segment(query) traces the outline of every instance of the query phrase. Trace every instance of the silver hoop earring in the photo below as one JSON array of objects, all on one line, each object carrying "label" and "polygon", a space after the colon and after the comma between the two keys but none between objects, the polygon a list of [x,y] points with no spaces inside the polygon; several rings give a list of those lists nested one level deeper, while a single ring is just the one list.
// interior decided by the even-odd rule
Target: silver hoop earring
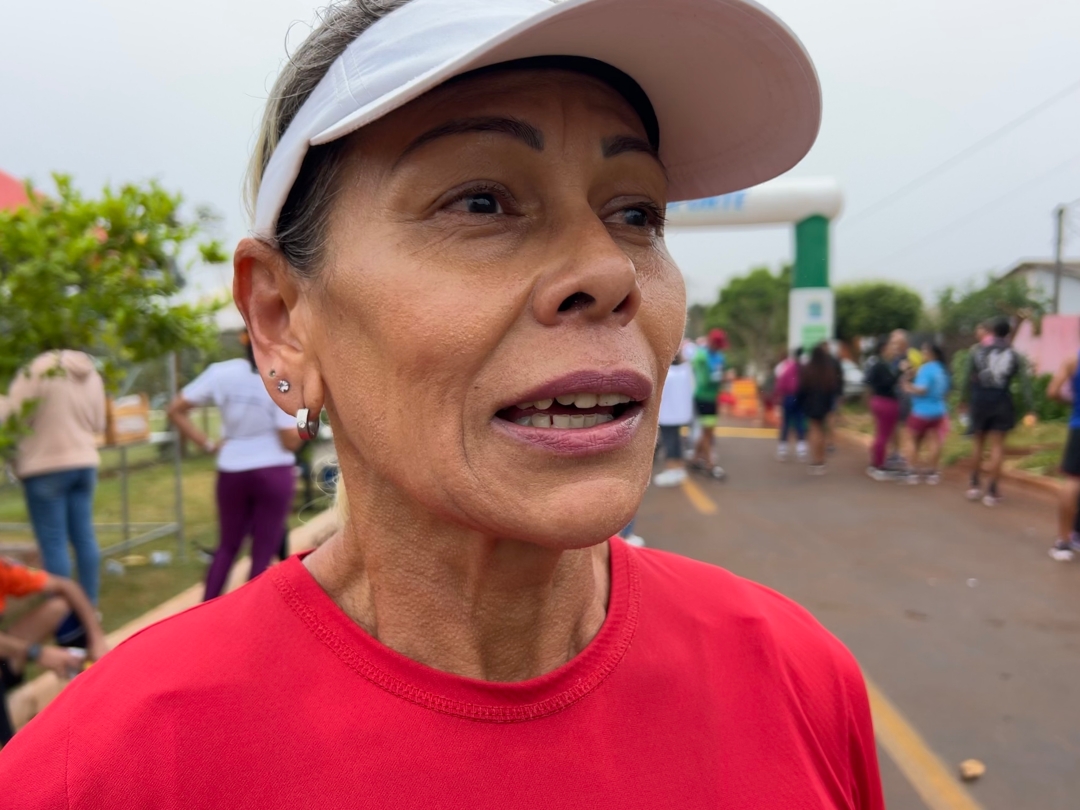
[{"label": "silver hoop earring", "polygon": [[286,379],[280,379],[277,384],[277,389],[282,393],[286,393],[291,389],[291,384]]},{"label": "silver hoop earring", "polygon": [[320,424],[318,413],[313,421],[309,416],[310,412],[308,408],[302,408],[297,411],[296,418],[297,430],[300,438],[305,441],[309,441],[315,439],[318,435]]}]

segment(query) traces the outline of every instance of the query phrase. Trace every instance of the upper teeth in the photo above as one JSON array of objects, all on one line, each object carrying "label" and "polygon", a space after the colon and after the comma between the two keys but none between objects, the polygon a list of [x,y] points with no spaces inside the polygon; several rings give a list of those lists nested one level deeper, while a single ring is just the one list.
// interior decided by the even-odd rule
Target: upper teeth
[{"label": "upper teeth", "polygon": [[533,402],[518,403],[517,407],[522,410],[533,409],[544,411],[550,408],[555,401],[564,406],[574,405],[575,407],[584,409],[593,408],[597,406],[608,407],[633,401],[630,397],[619,394],[576,393],[558,396],[554,399],[545,399]]}]

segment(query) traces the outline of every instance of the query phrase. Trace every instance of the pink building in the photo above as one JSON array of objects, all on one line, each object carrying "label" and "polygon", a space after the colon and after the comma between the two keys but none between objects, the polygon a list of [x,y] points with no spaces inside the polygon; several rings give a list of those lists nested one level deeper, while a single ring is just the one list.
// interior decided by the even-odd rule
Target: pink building
[{"label": "pink building", "polygon": [[1063,361],[1080,354],[1080,315],[1047,315],[1042,320],[1040,335],[1035,335],[1033,325],[1029,322],[1023,322],[1014,340],[1014,347],[1033,362],[1039,374],[1053,373],[1058,369]]}]

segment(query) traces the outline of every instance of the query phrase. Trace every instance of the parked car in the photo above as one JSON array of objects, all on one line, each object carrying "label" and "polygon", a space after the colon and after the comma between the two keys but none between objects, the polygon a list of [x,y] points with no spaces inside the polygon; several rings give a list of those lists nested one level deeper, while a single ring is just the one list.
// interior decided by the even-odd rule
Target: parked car
[{"label": "parked car", "polygon": [[843,390],[845,399],[855,399],[861,396],[864,390],[864,372],[856,363],[849,359],[843,358],[841,362],[843,374]]}]

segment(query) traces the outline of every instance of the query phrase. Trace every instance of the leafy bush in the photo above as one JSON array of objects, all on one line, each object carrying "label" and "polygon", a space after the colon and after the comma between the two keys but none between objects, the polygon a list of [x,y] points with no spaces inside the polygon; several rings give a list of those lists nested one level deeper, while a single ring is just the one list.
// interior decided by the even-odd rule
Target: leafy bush
[{"label": "leafy bush", "polygon": [[1068,419],[1071,409],[1070,404],[1050,398],[1047,394],[1047,389],[1052,378],[1052,374],[1046,374],[1035,377],[1032,381],[1032,388],[1033,412],[1040,421],[1058,421]]}]

